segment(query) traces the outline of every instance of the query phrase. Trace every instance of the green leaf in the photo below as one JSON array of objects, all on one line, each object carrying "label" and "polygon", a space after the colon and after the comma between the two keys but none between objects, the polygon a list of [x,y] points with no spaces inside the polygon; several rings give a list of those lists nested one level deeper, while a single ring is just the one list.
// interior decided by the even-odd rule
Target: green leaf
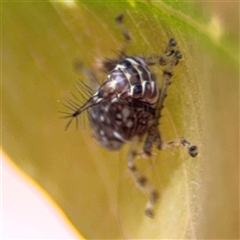
[{"label": "green leaf", "polygon": [[[202,3],[164,2],[110,1],[101,3],[96,1],[20,2],[2,2],[2,84],[3,126],[2,143],[4,151],[29,175],[39,183],[57,202],[80,232],[87,238],[103,239],[178,238],[238,238],[238,233],[238,157],[238,122],[239,59],[238,18],[238,3]],[[86,81],[83,74],[76,72],[72,64],[79,58],[86,67],[94,67],[97,59],[114,57],[123,42],[123,38],[113,19],[121,13],[125,13],[125,24],[133,36],[133,42],[129,49],[129,55],[142,54],[149,56],[154,53],[161,54],[170,38],[175,38],[184,57],[174,70],[173,83],[170,87],[163,112],[160,128],[165,140],[169,140],[184,136],[193,144],[198,145],[200,154],[196,159],[190,158],[183,147],[160,152],[156,150],[150,159],[138,159],[137,164],[159,191],[161,196],[156,208],[156,217],[151,220],[143,214],[148,197],[136,187],[127,169],[127,154],[130,146],[125,146],[120,152],[109,152],[99,147],[93,139],[86,115],[81,118],[81,130],[76,130],[72,127],[64,133],[65,121],[58,118],[62,116],[57,111],[64,111],[64,98],[69,96],[77,80]],[[98,81],[103,82],[106,76],[100,72]],[[157,77],[161,80],[161,68],[156,68]],[[228,15],[226,9],[231,10],[232,14]]]}]

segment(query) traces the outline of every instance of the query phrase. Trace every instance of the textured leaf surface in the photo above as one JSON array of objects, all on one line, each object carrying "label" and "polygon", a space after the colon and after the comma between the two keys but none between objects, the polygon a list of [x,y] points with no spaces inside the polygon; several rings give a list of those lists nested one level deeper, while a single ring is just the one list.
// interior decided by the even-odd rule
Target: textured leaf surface
[{"label": "textured leaf surface", "polygon": [[[238,38],[238,3],[207,4],[195,3],[137,3],[133,1],[100,3],[94,2],[73,2],[2,2],[2,47],[3,63],[2,67],[3,91],[3,149],[26,173],[40,183],[57,202],[80,232],[87,238],[127,238],[131,239],[148,238],[238,238],[238,216],[238,96],[239,85],[238,62],[239,57]],[[75,131],[74,126],[64,133],[64,122],[57,111],[63,110],[62,103],[79,79],[86,82],[84,76],[73,69],[73,62],[79,58],[85,66],[93,66],[97,58],[114,57],[114,51],[120,49],[123,39],[113,19],[120,13],[126,13],[125,23],[133,35],[133,43],[129,49],[129,54],[140,54],[149,55],[162,52],[169,38],[174,36],[177,40],[184,58],[174,71],[174,81],[170,88],[160,127],[165,139],[169,140],[183,136],[199,146],[200,156],[192,160],[183,148],[157,152],[149,159],[138,159],[137,163],[148,177],[157,187],[161,194],[161,198],[157,206],[155,219],[149,219],[143,214],[147,198],[134,184],[127,169],[126,158],[129,146],[124,147],[120,152],[109,152],[100,148],[92,138],[86,116],[82,118],[80,130]],[[161,81],[161,68],[156,70]],[[100,73],[99,80],[104,81],[104,75]],[[226,14],[226,8],[233,14]]]}]

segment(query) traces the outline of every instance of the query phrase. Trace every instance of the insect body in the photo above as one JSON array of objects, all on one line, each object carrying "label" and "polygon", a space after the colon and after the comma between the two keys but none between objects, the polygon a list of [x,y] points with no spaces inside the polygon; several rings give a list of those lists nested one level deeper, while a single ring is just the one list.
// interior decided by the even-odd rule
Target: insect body
[{"label": "insect body", "polygon": [[73,114],[78,114],[88,108],[90,122],[94,131],[95,138],[98,140],[99,144],[110,150],[115,150],[120,148],[125,143],[130,142],[134,138],[143,136],[148,130],[153,121],[156,105],[159,95],[159,90],[157,87],[155,80],[155,76],[151,73],[143,59],[136,57],[129,57],[121,61],[120,61],[112,71],[108,74],[108,78],[94,95],[87,101],[85,105]]},{"label": "insect body", "polygon": [[[126,143],[130,142],[134,139],[140,140],[145,136],[145,143],[143,149],[144,154],[150,156],[154,143],[159,150],[171,147],[182,145],[188,149],[189,154],[193,157],[197,157],[197,147],[192,145],[184,138],[174,140],[166,143],[162,142],[161,135],[158,128],[161,111],[164,105],[164,101],[167,95],[167,90],[171,83],[173,69],[178,63],[181,58],[180,52],[175,50],[177,44],[174,39],[170,39],[165,51],[162,55],[151,58],[146,58],[134,56],[127,56],[125,52],[125,46],[120,52],[119,59],[102,61],[103,69],[108,72],[107,79],[99,88],[84,104],[81,105],[68,99],[69,107],[73,112],[67,115],[71,119],[67,126],[68,127],[73,119],[77,119],[83,111],[87,110],[91,127],[92,127],[95,138],[101,146],[109,150],[118,150]],[[134,162],[137,152],[133,147],[128,156],[128,167],[136,183],[144,190],[148,192],[149,198],[145,212],[151,218],[154,214],[153,208],[158,198],[158,193],[156,189],[138,169]],[[148,69],[150,65],[164,65],[162,84],[161,88],[158,86],[155,75]],[[122,21],[124,15],[120,15],[117,20],[125,39],[127,45],[131,39],[129,33],[125,28]],[[88,87],[84,86],[87,92]]]}]

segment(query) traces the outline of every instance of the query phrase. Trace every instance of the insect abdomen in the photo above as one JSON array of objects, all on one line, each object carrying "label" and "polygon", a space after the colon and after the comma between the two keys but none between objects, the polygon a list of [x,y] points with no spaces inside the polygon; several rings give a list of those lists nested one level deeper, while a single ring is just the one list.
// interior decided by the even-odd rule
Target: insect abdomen
[{"label": "insect abdomen", "polygon": [[140,107],[136,107],[135,103],[129,104],[129,102],[125,100],[119,100],[115,99],[115,100],[108,103],[101,103],[97,105],[92,107],[88,109],[90,123],[93,130],[94,136],[98,143],[103,147],[109,150],[117,150],[121,148],[125,143],[130,142],[136,137],[140,137],[144,135],[148,130],[152,122],[154,115],[154,110],[148,107],[141,106],[141,103],[136,103]]}]

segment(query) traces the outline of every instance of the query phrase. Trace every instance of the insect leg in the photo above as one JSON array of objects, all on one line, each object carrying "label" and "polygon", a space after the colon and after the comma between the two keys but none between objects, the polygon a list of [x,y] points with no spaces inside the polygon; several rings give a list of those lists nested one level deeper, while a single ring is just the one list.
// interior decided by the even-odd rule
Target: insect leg
[{"label": "insect leg", "polygon": [[[155,114],[154,121],[148,132],[144,147],[144,153],[148,155],[151,155],[151,150],[154,143],[155,143],[158,149],[161,149],[161,146],[162,142],[159,130],[158,131],[159,120],[161,116],[161,110],[163,109],[164,105],[164,101],[167,96],[167,92],[169,87],[171,84],[172,73],[173,69],[178,63],[181,58],[181,54],[179,51],[175,51],[173,54],[171,53],[172,57],[171,59],[166,66],[163,71],[163,75],[162,84],[158,100]],[[171,47],[168,48],[170,49],[167,48],[166,52],[171,52]]]},{"label": "insect leg", "polygon": [[159,65],[157,64],[164,66],[168,64],[169,62],[169,57],[173,55],[175,52],[175,47],[177,44],[176,40],[172,38],[169,41],[167,46],[164,52],[160,56],[158,55],[145,59],[145,62],[150,66],[155,65]]},{"label": "insect leg", "polygon": [[101,69],[108,73],[109,72],[114,69],[117,64],[122,60],[127,57],[126,51],[129,46],[131,42],[131,36],[130,32],[125,26],[123,22],[124,18],[124,14],[121,14],[115,18],[115,20],[124,38],[124,42],[122,46],[118,52],[117,50],[117,55],[118,57],[114,59],[109,59],[107,58],[103,60],[100,60]]},{"label": "insect leg", "polygon": [[173,70],[173,69],[178,63],[182,56],[180,52],[179,51],[175,51],[172,57],[172,58],[164,69],[163,72],[163,76],[161,89],[159,97],[157,104],[156,113],[155,118],[157,126],[158,125],[160,117],[161,110],[163,109],[164,105],[164,101],[167,96],[167,93],[168,89],[172,82]]},{"label": "insect leg", "polygon": [[120,15],[116,17],[116,20],[115,18],[117,24],[121,31],[124,38],[124,43],[120,51],[120,56],[121,58],[125,58],[127,55],[126,56],[126,51],[130,44],[132,39],[131,40],[131,35],[130,31],[126,28],[123,22],[124,18],[124,14],[120,14]]},{"label": "insect leg", "polygon": [[134,162],[135,157],[136,159],[137,153],[135,148],[134,148],[130,150],[128,157],[128,167],[131,173],[134,180],[139,187],[144,191],[148,193],[149,197],[149,199],[146,206],[145,213],[148,217],[154,217],[154,209],[153,211],[154,206],[157,201],[158,197],[158,193],[156,189],[148,180],[138,169]]},{"label": "insect leg", "polygon": [[160,133],[158,129],[158,124],[155,123],[156,121],[154,123],[150,128],[147,135],[143,149],[143,151],[148,157],[149,155],[150,157],[153,144],[156,144],[157,148],[160,149],[161,149],[162,142]]},{"label": "insect leg", "polygon": [[194,145],[191,145],[190,142],[189,142],[184,138],[181,138],[173,140],[163,143],[162,142],[161,148],[162,150],[171,148],[180,146],[181,145],[187,148],[188,152],[191,157],[196,157],[198,154],[198,147]]}]

